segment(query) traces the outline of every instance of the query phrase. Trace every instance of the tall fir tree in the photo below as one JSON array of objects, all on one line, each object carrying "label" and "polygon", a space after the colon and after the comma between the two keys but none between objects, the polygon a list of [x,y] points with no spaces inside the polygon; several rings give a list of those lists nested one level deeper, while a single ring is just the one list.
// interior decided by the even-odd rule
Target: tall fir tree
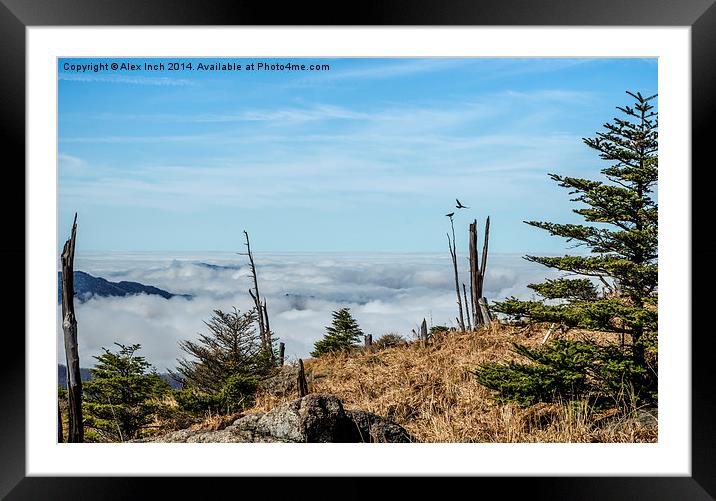
[{"label": "tall fir tree", "polygon": [[639,93],[627,93],[636,100],[634,106],[617,107],[625,116],[604,124],[605,131],[582,141],[612,164],[601,171],[608,182],[549,174],[551,178],[577,196],[571,200],[587,205],[573,211],[591,225],[530,221],[526,223],[590,249],[591,256],[540,257],[528,255],[525,259],[571,274],[597,278],[603,286],[600,292],[591,280],[562,278],[528,286],[547,299],[561,300],[560,304],[547,305],[543,302],[528,302],[512,299],[496,304],[498,311],[539,321],[557,322],[566,326],[624,333],[631,337],[636,361],[643,360],[643,335],[655,332],[657,324],[656,304],[658,277],[657,262],[658,252],[658,206],[652,196],[658,175],[658,148],[657,113],[650,103],[656,96],[644,97]]},{"label": "tall fir tree", "polygon": [[363,335],[363,331],[359,327],[357,322],[350,313],[349,308],[342,308],[332,313],[333,319],[332,324],[326,327],[326,333],[323,338],[314,344],[314,350],[310,355],[314,357],[318,357],[326,353],[334,352],[347,351],[355,348]]},{"label": "tall fir tree", "polygon": [[[655,369],[646,356],[647,346],[656,349],[658,277],[658,208],[654,193],[658,177],[658,115],[652,103],[656,95],[645,97],[638,93],[627,92],[635,101],[633,106],[616,107],[622,114],[603,126],[604,130],[592,138],[584,138],[583,142],[611,165],[601,170],[606,180],[594,180],[550,174],[551,178],[575,196],[570,200],[583,204],[573,211],[582,217],[587,224],[566,224],[538,221],[524,221],[529,225],[548,231],[550,235],[563,238],[589,250],[588,255],[567,255],[560,257],[525,256],[526,260],[565,272],[564,277],[528,286],[545,299],[540,301],[522,301],[512,298],[492,305],[495,311],[533,322],[552,322],[565,327],[617,333],[632,342],[622,350],[629,353],[633,366],[629,373],[643,386],[643,377],[655,377]],[[534,361],[540,360],[541,352],[519,347],[521,353]],[[483,370],[483,382],[491,381]]]}]

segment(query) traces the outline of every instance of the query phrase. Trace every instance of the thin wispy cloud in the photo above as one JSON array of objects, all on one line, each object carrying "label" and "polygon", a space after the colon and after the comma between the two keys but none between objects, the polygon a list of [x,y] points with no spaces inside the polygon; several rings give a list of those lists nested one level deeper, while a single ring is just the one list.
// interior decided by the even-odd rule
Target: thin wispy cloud
[{"label": "thin wispy cloud", "polygon": [[[469,63],[469,60],[458,59],[430,58],[432,59],[398,60],[394,62],[387,60],[381,60],[381,64],[364,67],[359,67],[322,73],[298,80],[298,83],[317,82],[332,82],[342,80],[366,80],[387,79],[449,70]],[[360,62],[360,58],[355,61]]]},{"label": "thin wispy cloud", "polygon": [[231,141],[232,139],[224,135],[166,135],[154,136],[146,135],[138,136],[124,135],[120,136],[116,135],[110,135],[108,136],[84,136],[63,138],[58,141],[61,143],[103,143],[107,144],[136,143],[154,144],[158,143],[177,142],[202,142],[219,141],[226,142],[227,139]]},{"label": "thin wispy cloud", "polygon": [[315,106],[303,108],[294,108],[267,110],[247,110],[236,113],[213,114],[207,113],[192,115],[168,114],[130,114],[112,113],[90,114],[76,114],[73,118],[109,121],[136,121],[160,123],[229,123],[252,122],[272,122],[277,124],[286,125],[315,121],[330,120],[362,120],[369,119],[371,115],[367,113],[327,104],[320,104]]},{"label": "thin wispy cloud", "polygon": [[485,81],[496,81],[498,80],[513,81],[518,77],[525,77],[529,75],[535,76],[561,72],[575,68],[593,65],[596,66],[600,63],[600,58],[495,58],[491,60],[491,71],[486,72],[481,75],[481,79]]},{"label": "thin wispy cloud", "polygon": [[139,76],[125,75],[98,75],[78,74],[60,73],[57,80],[86,83],[103,83],[122,84],[146,86],[193,86],[197,85],[195,81],[181,78]]},{"label": "thin wispy cloud", "polygon": [[552,102],[556,102],[566,104],[582,103],[593,101],[596,97],[595,92],[585,91],[579,91],[556,89],[546,89],[542,90],[526,92],[522,91],[507,90],[502,93],[505,97],[518,100],[543,103]]},{"label": "thin wispy cloud", "polygon": [[[108,121],[132,121],[148,123],[185,123],[189,124],[216,123],[258,123],[266,127],[277,128],[299,127],[307,123],[319,124],[325,122],[340,121],[349,126],[364,129],[351,129],[343,134],[318,134],[301,129],[282,135],[275,135],[272,129],[256,129],[249,135],[230,129],[210,134],[193,134],[128,136],[108,135],[69,137],[60,138],[60,142],[75,143],[150,143],[200,141],[224,143],[242,143],[288,141],[293,142],[311,142],[342,139],[353,141],[357,139],[414,138],[471,122],[484,122],[512,113],[511,106],[548,101],[557,104],[572,104],[576,101],[590,97],[585,93],[556,90],[547,90],[538,92],[523,92],[507,91],[471,100],[443,102],[439,100],[424,104],[384,106],[378,109],[358,109],[321,103],[301,108],[267,109],[249,109],[239,113],[182,115],[176,114],[111,114],[77,115],[77,118]],[[530,109],[520,109],[522,123],[542,116],[545,111]]]},{"label": "thin wispy cloud", "polygon": [[73,156],[63,152],[58,154],[58,160],[61,168],[65,166],[72,168],[78,168],[83,167],[87,165],[86,161],[78,157]]}]

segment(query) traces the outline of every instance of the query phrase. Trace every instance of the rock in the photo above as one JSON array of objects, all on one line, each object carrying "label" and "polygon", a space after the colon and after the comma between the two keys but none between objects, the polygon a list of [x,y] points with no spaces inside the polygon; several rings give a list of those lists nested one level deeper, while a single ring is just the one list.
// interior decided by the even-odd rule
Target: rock
[{"label": "rock", "polygon": [[621,420],[612,426],[615,431],[622,431],[630,429],[655,430],[658,430],[658,412],[656,408],[645,408],[637,411],[636,415]]},{"label": "rock", "polygon": [[415,442],[416,440],[408,434],[406,430],[393,422],[372,413],[358,410],[359,411],[346,411],[347,417],[352,421],[359,433],[361,442],[396,443],[406,443]]},{"label": "rock", "polygon": [[647,428],[658,428],[658,408],[648,408],[639,411],[636,418],[639,423],[643,426]]},{"label": "rock", "polygon": [[350,443],[363,442],[411,442],[415,441],[404,428],[384,418],[365,411],[345,411],[340,400],[336,396],[325,394],[310,394],[302,398],[285,403],[262,415],[250,415],[237,420],[233,425],[240,429],[251,430],[262,435],[295,442],[346,442]]},{"label": "rock", "polygon": [[[259,418],[255,423],[255,428],[258,433],[275,437],[284,440],[313,443],[322,442],[353,442],[360,441],[360,437],[346,415],[340,400],[334,396],[325,394],[310,394],[302,398],[291,401],[276,407]],[[249,424],[246,420],[243,425]]]},{"label": "rock", "polygon": [[130,442],[151,442],[174,443],[186,443],[209,442],[239,442],[243,440],[235,440],[233,436],[225,430],[216,431],[198,430],[181,430],[169,433],[160,437],[152,437],[134,440]]},{"label": "rock", "polygon": [[336,396],[325,394],[310,394],[304,397],[284,403],[265,413],[257,413],[243,416],[222,430],[215,431],[199,430],[182,430],[162,436],[137,440],[133,442],[185,442],[189,443],[272,442],[304,443],[337,442],[349,443],[368,442],[411,442],[415,441],[401,426],[377,415],[364,411],[345,411],[341,402]]},{"label": "rock", "polygon": [[639,430],[643,432],[658,431],[658,412],[657,408],[644,408],[632,413],[625,415],[616,410],[597,420],[594,423],[595,428],[607,429],[616,432],[621,432]]},{"label": "rock", "polygon": [[255,414],[250,414],[242,417],[234,421],[230,427],[230,428],[235,429],[244,429],[255,430],[260,419],[265,413],[257,413]]},{"label": "rock", "polygon": [[305,442],[354,442],[360,439],[348,419],[343,408],[341,401],[333,395],[318,394],[316,395],[308,395],[300,400],[299,415],[301,432],[305,435]]},{"label": "rock", "polygon": [[255,428],[257,432],[263,435],[271,435],[295,442],[303,442],[305,441],[300,429],[299,410],[301,400],[295,400],[276,407],[259,418],[255,424]]}]

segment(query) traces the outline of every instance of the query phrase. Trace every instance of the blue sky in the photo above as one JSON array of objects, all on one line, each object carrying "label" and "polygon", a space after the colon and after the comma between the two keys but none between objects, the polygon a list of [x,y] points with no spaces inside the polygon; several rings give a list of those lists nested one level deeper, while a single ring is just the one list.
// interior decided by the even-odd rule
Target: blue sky
[{"label": "blue sky", "polygon": [[74,212],[79,212],[78,252],[110,250],[243,250],[242,229],[249,231],[256,251],[343,251],[406,252],[443,251],[455,197],[471,208],[457,213],[458,245],[470,220],[492,216],[491,249],[495,252],[564,252],[567,244],[521,222],[528,219],[578,222],[567,192],[548,179],[549,172],[595,178],[607,164],[581,142],[617,114],[615,107],[631,103],[626,89],[651,95],[657,91],[656,59],[594,59],[192,59],[161,59],[167,62],[204,62],[329,64],[329,71],[129,71],[73,72],[64,65],[120,61],[113,59],[60,59],[58,66],[58,137],[59,245],[66,239]]}]

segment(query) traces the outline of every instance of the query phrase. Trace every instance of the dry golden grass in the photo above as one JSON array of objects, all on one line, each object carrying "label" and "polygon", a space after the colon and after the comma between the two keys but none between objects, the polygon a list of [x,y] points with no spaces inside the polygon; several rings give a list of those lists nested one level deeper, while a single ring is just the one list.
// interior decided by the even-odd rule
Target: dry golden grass
[{"label": "dry golden grass", "polygon": [[[314,393],[330,393],[340,398],[347,409],[362,409],[387,417],[401,425],[422,442],[656,442],[657,432],[629,419],[619,426],[595,427],[588,411],[576,411],[567,406],[552,404],[540,404],[524,409],[514,404],[502,405],[492,400],[490,390],[478,384],[472,372],[481,362],[502,361],[519,358],[510,350],[512,340],[533,345],[540,343],[548,326],[519,329],[508,326],[496,326],[469,333],[445,332],[432,339],[426,348],[415,342],[370,353],[344,354],[323,357],[305,362],[310,391]],[[278,394],[265,390],[257,394],[256,405],[248,413],[268,410],[281,403],[297,397],[296,393]],[[573,332],[568,337],[594,337],[593,333]]]}]

